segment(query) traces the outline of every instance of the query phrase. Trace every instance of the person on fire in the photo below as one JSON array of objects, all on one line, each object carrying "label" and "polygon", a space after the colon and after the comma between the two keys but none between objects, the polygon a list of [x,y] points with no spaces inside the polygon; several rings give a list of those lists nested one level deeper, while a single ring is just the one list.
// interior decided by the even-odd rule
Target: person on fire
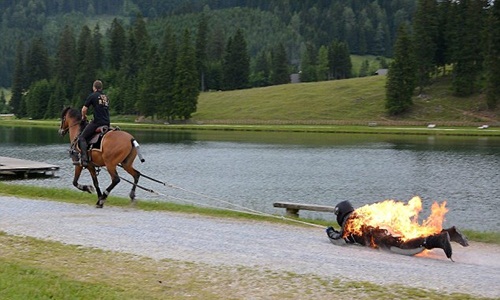
[{"label": "person on fire", "polygon": [[337,222],[341,227],[340,232],[331,227],[327,227],[326,232],[331,242],[336,245],[349,244],[357,244],[374,248],[388,250],[399,254],[410,255],[414,255],[419,253],[426,249],[440,248],[444,250],[446,257],[453,261],[452,256],[452,248],[450,242],[456,242],[465,247],[469,245],[467,239],[455,226],[427,236],[406,239],[390,234],[388,230],[377,226],[367,225],[361,225],[360,230],[350,230],[352,224],[355,219],[359,217],[357,212],[353,207],[349,201],[342,201],[336,205],[335,211]]}]

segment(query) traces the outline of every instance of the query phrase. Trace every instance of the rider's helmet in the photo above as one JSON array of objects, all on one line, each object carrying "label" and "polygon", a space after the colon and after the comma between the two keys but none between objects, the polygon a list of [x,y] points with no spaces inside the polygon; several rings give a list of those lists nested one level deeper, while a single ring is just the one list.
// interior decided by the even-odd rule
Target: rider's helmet
[{"label": "rider's helmet", "polygon": [[354,210],[354,209],[350,202],[346,200],[341,202],[336,205],[335,209],[335,213],[337,216],[337,223],[341,226],[342,226],[345,220]]}]

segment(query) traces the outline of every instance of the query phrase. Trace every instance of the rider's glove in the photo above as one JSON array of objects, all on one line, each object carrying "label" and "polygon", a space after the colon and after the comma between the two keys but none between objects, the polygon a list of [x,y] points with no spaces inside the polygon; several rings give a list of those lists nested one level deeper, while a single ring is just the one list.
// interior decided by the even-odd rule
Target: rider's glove
[{"label": "rider's glove", "polygon": [[328,227],[326,230],[326,232],[329,238],[336,240],[341,238],[342,236],[340,232],[336,230],[332,227]]}]

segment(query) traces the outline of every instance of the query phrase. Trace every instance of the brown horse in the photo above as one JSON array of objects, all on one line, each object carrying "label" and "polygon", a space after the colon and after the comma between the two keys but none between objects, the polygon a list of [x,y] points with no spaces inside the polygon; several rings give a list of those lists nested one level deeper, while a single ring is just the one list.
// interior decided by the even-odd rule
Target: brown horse
[{"label": "brown horse", "polygon": [[[92,149],[89,154],[90,161],[87,168],[92,178],[94,187],[98,197],[96,208],[102,208],[107,197],[115,186],[120,182],[120,178],[117,172],[117,166],[120,165],[124,169],[135,179],[129,196],[132,202],[135,200],[135,191],[141,173],[133,168],[133,163],[139,151],[139,146],[132,135],[124,131],[118,130],[114,130],[108,132],[103,136],[100,149]],[[68,131],[71,143],[71,149],[76,149],[78,137],[85,126],[85,122],[82,122],[81,112],[70,107],[63,108],[61,116],[61,122],[59,130],[59,135],[64,136]],[[105,166],[111,177],[111,183],[102,194],[97,179],[96,167],[102,167]],[[75,170],[73,184],[78,189],[91,193],[95,190],[91,185],[80,185],[78,181],[83,168],[79,163],[75,163]],[[141,157],[141,162],[145,161]]]}]

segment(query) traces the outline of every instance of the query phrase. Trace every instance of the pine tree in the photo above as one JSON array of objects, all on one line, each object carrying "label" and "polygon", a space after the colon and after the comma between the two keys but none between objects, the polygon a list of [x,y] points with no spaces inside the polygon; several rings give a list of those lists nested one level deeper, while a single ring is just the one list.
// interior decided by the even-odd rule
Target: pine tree
[{"label": "pine tree", "polygon": [[199,76],[200,84],[200,90],[204,92],[206,88],[205,79],[207,61],[208,25],[207,17],[203,14],[202,14],[199,22],[196,40],[196,63]]},{"label": "pine tree", "polygon": [[352,73],[352,63],[350,57],[350,52],[346,43],[337,41],[333,41],[328,49],[328,55],[330,74],[329,78],[336,79],[343,79],[350,78]]},{"label": "pine tree", "polygon": [[159,74],[159,68],[158,64],[159,58],[157,48],[154,46],[152,46],[148,55],[148,61],[147,65],[142,68],[139,74],[138,81],[139,83],[138,90],[137,109],[140,114],[146,116],[155,116],[157,112],[159,106],[159,102],[157,98],[158,94],[158,90],[163,88],[155,83],[157,79]]},{"label": "pine tree", "polygon": [[365,77],[369,75],[368,73],[369,71],[369,61],[366,59],[364,60],[363,61],[359,71],[358,77]]},{"label": "pine tree", "polygon": [[174,84],[174,93],[175,115],[184,119],[190,119],[192,114],[196,112],[199,93],[200,93],[196,66],[196,60],[195,49],[191,44],[189,31],[185,30],[180,47],[177,59],[176,72]]},{"label": "pine tree", "polygon": [[119,21],[115,18],[114,18],[111,25],[109,36],[109,56],[111,68],[116,71],[120,69],[121,66],[126,44],[126,34],[125,30]]},{"label": "pine tree", "polygon": [[454,93],[459,96],[469,96],[477,91],[477,82],[483,63],[482,52],[481,33],[483,29],[486,0],[467,0],[454,4],[458,6],[458,16],[456,16],[457,27],[455,28],[456,32],[454,43],[454,50],[453,86]]},{"label": "pine tree", "polygon": [[138,89],[137,80],[140,68],[140,63],[138,59],[139,53],[136,37],[131,27],[128,34],[128,39],[123,59],[122,66],[119,72],[119,84],[122,88],[122,92],[119,101],[122,103],[118,103],[117,108],[120,108],[119,112],[125,114],[132,114],[136,113],[136,105],[138,94]]},{"label": "pine tree", "polygon": [[70,105],[69,99],[66,95],[66,92],[62,84],[54,80],[51,80],[50,83],[52,90],[44,118],[47,119],[60,117],[60,113],[63,108]]},{"label": "pine tree", "polygon": [[398,115],[407,111],[412,107],[412,97],[415,86],[415,63],[413,55],[412,43],[408,34],[405,26],[401,26],[399,30],[394,50],[394,59],[389,68],[386,85],[386,103],[385,107],[390,115]]},{"label": "pine tree", "polygon": [[498,2],[497,5],[493,5],[489,7],[486,34],[485,69],[486,84],[485,88],[488,108],[492,110],[496,108],[500,99],[500,6]]},{"label": "pine tree", "polygon": [[347,43],[343,42],[338,44],[338,48],[339,54],[338,59],[339,57],[339,67],[337,71],[337,74],[343,79],[351,78],[352,76],[352,64],[350,56],[350,51],[348,46]]},{"label": "pine tree", "polygon": [[452,6],[451,0],[441,1],[437,3],[437,19],[438,25],[437,38],[436,42],[435,63],[438,68],[442,68],[442,74],[446,76],[446,65],[451,64],[451,52],[450,48],[451,30],[452,23],[451,20],[452,12],[451,14]]},{"label": "pine tree", "polygon": [[272,52],[271,59],[271,83],[274,85],[290,83],[290,73],[288,69],[288,63],[287,54],[284,46],[281,42]]},{"label": "pine tree", "polygon": [[7,110],[6,99],[5,94],[3,90],[1,90],[0,95],[0,114],[6,113],[8,112]]},{"label": "pine tree", "polygon": [[27,81],[26,83],[28,86],[36,82],[41,80],[50,78],[50,68],[49,55],[47,49],[44,44],[42,38],[35,38],[32,42],[27,54],[26,63],[26,69]]},{"label": "pine tree", "polygon": [[317,63],[318,61],[317,72],[317,78],[319,81],[323,81],[328,80],[329,67],[327,66],[329,65],[328,58],[328,48],[325,46],[321,46],[318,53]]},{"label": "pine tree", "polygon": [[224,85],[223,82],[223,62],[225,47],[225,33],[224,28],[217,24],[215,26],[209,33],[210,37],[208,40],[207,51],[207,60],[205,81],[206,85],[206,89],[211,90],[222,90]]},{"label": "pine tree", "polygon": [[226,90],[240,89],[247,88],[249,81],[250,63],[249,56],[247,52],[247,45],[242,32],[240,28],[235,33],[234,37],[229,39],[226,49],[226,53],[223,66],[224,70],[224,82]]},{"label": "pine tree", "polygon": [[103,37],[100,31],[100,27],[99,24],[96,24],[93,31],[92,40],[93,38],[94,54],[95,58],[94,62],[94,66],[93,66],[97,74],[97,70],[101,69],[103,67],[104,53],[102,42]]},{"label": "pine tree", "polygon": [[176,37],[172,32],[171,28],[167,27],[164,31],[163,41],[162,42],[159,51],[159,66],[158,75],[154,83],[160,87],[156,96],[159,102],[158,107],[157,116],[167,118],[170,122],[174,115],[174,100],[173,96],[174,84],[177,61],[177,48]]},{"label": "pine tree", "polygon": [[20,118],[26,115],[26,111],[23,109],[22,102],[23,94],[26,89],[25,73],[25,69],[24,56],[25,56],[23,43],[20,41],[17,46],[14,72],[12,86],[11,98],[10,102],[11,110],[16,116],[16,117]]},{"label": "pine tree", "polygon": [[302,82],[312,82],[317,81],[317,64],[316,60],[317,58],[317,54],[315,49],[312,44],[308,43],[304,52],[302,55],[301,64],[301,69],[300,78]]},{"label": "pine tree", "polygon": [[76,53],[77,51],[77,59],[76,63],[77,67],[77,72],[75,80],[74,99],[74,106],[81,106],[88,95],[91,91],[92,84],[96,77],[96,72],[94,63],[95,57],[95,49],[91,32],[89,28],[85,24],[82,28],[78,38]]},{"label": "pine tree", "polygon": [[261,51],[257,56],[255,63],[254,71],[253,71],[250,79],[252,87],[262,87],[270,85],[270,65],[268,57],[268,53],[265,51]]},{"label": "pine tree", "polygon": [[421,94],[425,86],[429,85],[430,74],[434,71],[437,46],[438,29],[437,26],[437,4],[435,0],[419,0],[413,23],[413,38],[415,58],[418,62],[417,75],[417,84],[420,90]]},{"label": "pine tree", "polygon": [[75,53],[76,49],[75,40],[72,30],[69,26],[65,26],[60,39],[55,59],[55,76],[54,76],[59,83],[63,87],[65,91],[64,95],[71,99],[73,91],[75,81],[76,65],[76,60]]},{"label": "pine tree", "polygon": [[47,79],[35,81],[30,87],[30,91],[26,97],[26,104],[27,116],[33,119],[40,119],[44,118],[47,108],[52,92],[52,87],[49,83]]},{"label": "pine tree", "polygon": [[133,34],[135,38],[135,42],[137,50],[137,56],[134,58],[137,60],[139,68],[144,67],[147,63],[151,43],[151,39],[146,28],[146,24],[142,15],[143,14],[137,13],[133,28]]}]

